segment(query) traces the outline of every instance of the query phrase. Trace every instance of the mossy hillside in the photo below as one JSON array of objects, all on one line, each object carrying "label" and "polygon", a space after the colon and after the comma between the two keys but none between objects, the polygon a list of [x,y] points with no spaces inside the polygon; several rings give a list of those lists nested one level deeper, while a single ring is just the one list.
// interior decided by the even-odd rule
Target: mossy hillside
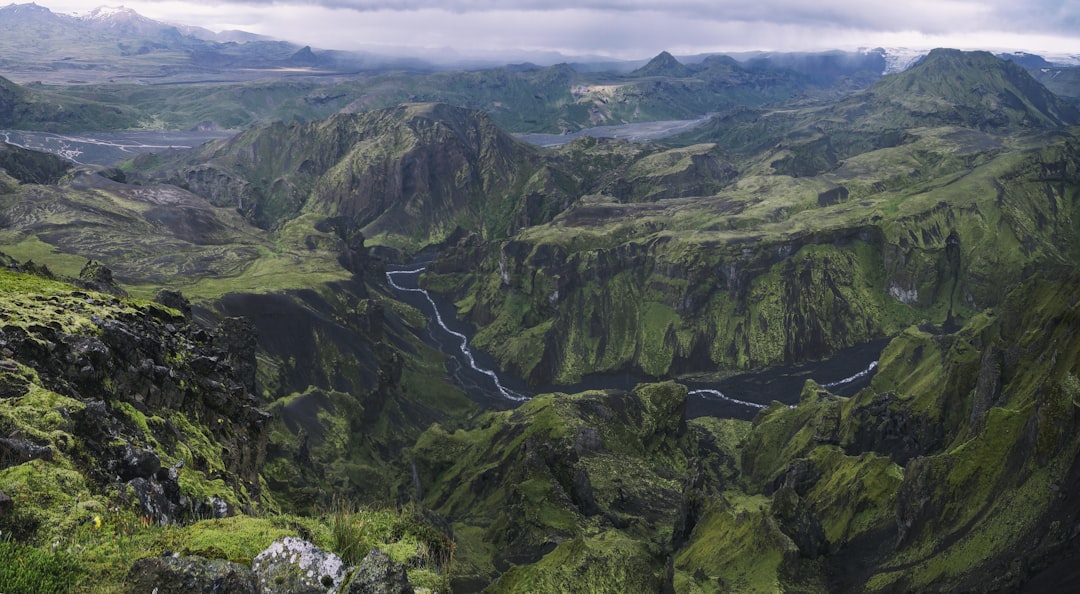
[{"label": "mossy hillside", "polygon": [[[3,404],[3,431],[39,454],[4,469],[6,488],[19,494],[14,513],[28,538],[49,539],[71,527],[55,514],[71,511],[76,501],[101,501],[114,474],[126,475],[130,471],[115,459],[151,446],[160,465],[179,468],[178,487],[196,508],[215,496],[236,508],[260,504],[258,484],[252,469],[259,439],[259,414],[223,400],[220,371],[190,367],[208,348],[200,339],[165,329],[165,324],[183,325],[183,318],[162,306],[81,291],[69,285],[2,269],[0,287],[6,305],[4,324],[5,351],[15,361],[3,377],[12,395]],[[150,366],[141,371],[109,360],[150,354]],[[150,389],[146,375],[160,372],[169,376]],[[26,480],[27,465],[42,466],[34,472],[47,480]],[[66,516],[69,523],[87,521],[82,512]],[[89,417],[97,415],[97,428],[87,435]],[[119,497],[132,497],[121,480]],[[118,354],[118,341],[125,343],[123,356]]]},{"label": "mossy hillside", "polygon": [[[919,299],[946,291],[953,293],[953,308],[980,307],[997,303],[1001,295],[1000,287],[1009,286],[1022,280],[1024,270],[1034,262],[1056,263],[1073,261],[1077,248],[1073,239],[1076,222],[1075,199],[1077,192],[1077,153],[1076,141],[1065,139],[1039,151],[1016,151],[1005,154],[931,192],[919,193],[902,202],[897,202],[894,217],[882,227],[889,242],[899,248],[889,257],[890,276],[898,287],[916,290]],[[907,267],[908,272],[895,271],[897,262]],[[936,261],[918,261],[936,255]],[[937,200],[933,208],[926,199]]]},{"label": "mossy hillside", "polygon": [[793,109],[759,110],[744,109],[716,116],[706,125],[673,138],[673,142],[684,144],[715,142],[737,154],[751,156],[780,145],[783,149],[771,161],[778,171],[797,176],[817,175],[837,167],[846,159],[865,152],[904,144],[910,140],[909,130],[925,127],[954,126],[1000,133],[1022,130],[1059,128],[1080,123],[1080,112],[1041,85],[1019,66],[984,52],[963,52],[939,49],[932,52],[919,64],[903,72],[884,77],[867,89],[828,105]]},{"label": "mossy hillside", "polygon": [[740,492],[726,492],[710,499],[706,504],[701,517],[690,536],[689,542],[674,557],[674,587],[676,591],[694,593],[708,593],[732,591],[749,592],[773,592],[795,587],[803,591],[824,591],[820,579],[807,581],[797,575],[798,548],[782,531],[771,513],[769,499],[761,496],[747,496]]},{"label": "mossy hillside", "polygon": [[304,212],[348,222],[368,237],[370,242],[414,252],[426,245],[444,240],[459,226],[498,237],[511,233],[515,212],[525,207],[522,189],[537,170],[537,151],[502,132],[485,115],[440,104],[412,104],[356,115],[343,114],[309,124],[276,124],[252,129],[236,137],[157,163],[145,163],[158,177],[171,180],[219,204],[237,206],[259,227],[274,228]]},{"label": "mossy hillside", "polygon": [[[1059,554],[1065,537],[1056,527],[1069,524],[1076,513],[1057,494],[1075,481],[1075,406],[1078,353],[1074,331],[1076,298],[1069,290],[1076,275],[1065,272],[1051,280],[1036,278],[1013,290],[997,310],[980,315],[954,334],[932,334],[911,329],[886,348],[872,387],[849,399],[836,398],[809,382],[796,408],[775,406],[760,413],[741,450],[744,491],[762,498],[762,508],[796,551],[785,571],[819,584],[813,590],[857,588],[885,592],[896,588],[938,591],[1015,586],[1044,566],[1039,560]],[[719,517],[707,514],[698,523],[689,544],[676,557],[676,583],[703,589],[720,568],[693,557],[697,540],[734,535],[736,528],[706,532],[704,527]],[[820,525],[824,548],[807,560],[805,546],[814,544],[802,527]],[[734,564],[760,561],[763,557],[732,552]],[[738,550],[726,543],[710,545],[710,550]],[[981,416],[973,413],[987,397],[990,405]],[[775,569],[756,582],[770,583]],[[985,363],[996,358],[1001,353],[1001,367]]]},{"label": "mossy hillside", "polygon": [[[232,511],[277,508],[264,479],[248,482],[244,464],[266,471],[246,448],[245,439],[262,451],[258,431],[242,426],[244,415],[216,411],[209,403],[219,397],[183,374],[195,355],[165,354],[178,381],[199,404],[174,402],[175,409],[163,408],[155,399],[128,399],[129,379],[102,380],[105,407],[84,400],[97,384],[75,383],[49,366],[16,364],[2,373],[7,392],[22,391],[0,403],[0,427],[6,435],[31,444],[45,452],[40,458],[5,466],[0,472],[0,488],[14,499],[13,509],[3,517],[3,533],[48,550],[55,544],[75,557],[82,566],[80,591],[117,592],[133,560],[169,550],[247,561],[284,532],[313,540],[332,551],[342,546],[332,536],[330,517],[283,519],[230,518],[179,528],[148,511],[131,485],[114,482],[112,457],[123,451],[152,451],[163,467],[177,469],[176,486],[194,505],[190,519],[214,513],[206,502],[211,496],[226,503]],[[63,283],[0,270],[7,315],[3,329],[7,338],[26,332],[39,334],[52,327],[65,334],[48,335],[62,362],[64,342],[78,336],[96,336],[110,344],[108,321],[131,323],[134,315],[184,326],[179,314],[156,305],[81,291]],[[416,569],[415,583],[442,588],[441,567],[453,554],[448,540],[418,513],[352,509],[333,514],[338,520],[358,526],[366,544],[386,548],[394,558]],[[372,449],[366,442],[346,452],[338,441],[332,455],[345,457],[340,468],[327,463],[327,476],[318,484],[333,485],[332,478],[346,476],[357,482],[383,480],[385,463],[374,470],[355,471],[367,463],[354,449]],[[334,427],[357,419],[335,413],[319,417]],[[42,384],[80,390],[77,398],[56,393]],[[10,340],[6,343],[19,361],[27,346]],[[104,427],[108,437],[101,438],[85,426],[87,422]],[[349,435],[354,428],[341,426],[334,439]],[[178,347],[182,353],[200,352],[192,347]],[[354,401],[349,397],[337,396],[344,406]],[[370,431],[377,440],[385,429]]]},{"label": "mossy hillside", "polygon": [[947,119],[956,119],[974,128],[1009,127],[1036,127],[1049,128],[1080,123],[1080,112],[1048,91],[1016,63],[998,58],[987,52],[963,52],[955,50],[938,49],[933,51],[919,64],[901,74],[883,78],[868,91],[875,96],[889,97],[907,113],[932,114]]},{"label": "mossy hillside", "polygon": [[[1078,449],[1073,428],[1077,419],[1069,385],[1079,363],[1078,350],[1074,336],[1076,299],[1065,287],[1075,280],[1072,275],[1052,281],[1035,279],[1013,293],[1001,314],[1002,324],[991,329],[989,336],[1014,349],[1001,369],[1002,387],[995,406],[989,410],[976,434],[959,438],[947,451],[929,460],[925,473],[942,473],[941,492],[929,504],[937,513],[936,518],[916,513],[909,521],[914,529],[908,535],[910,545],[901,551],[902,558],[914,561],[918,570],[905,579],[916,587],[933,581],[944,586],[968,583],[971,577],[962,569],[972,563],[986,567],[995,559],[1019,555],[1022,564],[1060,546],[1061,534],[1046,534],[1046,525],[1069,521],[1051,485],[1071,484]],[[1002,583],[1013,583],[1023,574],[996,572],[994,577]],[[889,583],[899,576],[883,572],[880,584]],[[919,480],[909,486],[918,492]]]},{"label": "mossy hillside", "polygon": [[257,384],[268,411],[272,413],[265,476],[284,508],[301,513],[314,505],[327,505],[332,492],[365,501],[405,500],[413,495],[409,469],[398,455],[432,422],[455,424],[475,411],[475,405],[445,377],[445,356],[424,342],[423,318],[415,310],[391,299],[378,284],[369,287],[356,279],[311,290],[281,294],[231,295],[214,304],[220,316],[243,315],[252,321],[259,338]]},{"label": "mossy hillside", "polygon": [[5,78],[0,77],[0,127],[7,129],[40,130],[55,132],[126,129],[139,127],[144,120],[143,116],[136,110],[126,106],[110,105],[102,102],[72,99],[49,88],[38,86],[29,88],[16,84]]},{"label": "mossy hillside", "polygon": [[514,566],[500,576],[485,592],[521,593],[570,591],[603,593],[610,592],[642,593],[659,591],[663,583],[663,564],[656,551],[640,540],[623,537],[613,530],[590,537],[579,537],[560,544],[535,564]]},{"label": "mossy hillside", "polygon": [[[565,247],[519,242],[505,243],[497,261],[491,256],[456,289],[462,313],[481,326],[473,344],[496,354],[501,364],[536,382],[572,382],[588,373],[634,369],[656,376],[717,369],[738,369],[815,357],[898,330],[917,315],[885,294],[880,252],[856,233],[812,236],[776,245],[724,243],[660,232],[613,247],[568,252]],[[425,275],[424,285],[435,290],[455,277],[439,272]],[[545,349],[531,348],[541,335]]]},{"label": "mossy hillside", "polygon": [[[341,437],[352,444],[357,463],[350,470],[336,466],[335,481],[361,489],[390,483],[382,479],[403,470],[392,465],[393,453],[406,446],[432,421],[469,410],[466,398],[446,380],[441,356],[423,343],[421,318],[399,310],[384,287],[381,268],[368,258],[362,241],[325,222],[326,216],[301,215],[271,235],[250,225],[230,207],[216,207],[187,192],[171,186],[128,186],[89,171],[77,173],[61,186],[26,185],[4,200],[11,199],[5,249],[66,274],[77,277],[88,255],[97,254],[134,295],[154,296],[164,285],[194,300],[201,322],[212,325],[227,317],[242,316],[254,321],[258,342],[249,345],[256,358],[257,393],[268,402],[313,388],[324,391],[354,393],[357,407],[365,411],[357,438]],[[40,307],[65,326],[88,306],[75,299],[69,307],[59,302],[55,307],[38,296],[19,296],[10,311],[21,312]],[[179,470],[179,480],[202,495],[221,490],[220,482],[201,485],[186,467]],[[289,453],[300,445],[295,437],[278,443]]]},{"label": "mossy hillside", "polygon": [[302,216],[330,220],[334,226],[362,231],[370,243],[410,254],[450,238],[460,229],[490,238],[504,238],[525,227],[547,222],[585,193],[608,192],[626,201],[710,194],[730,182],[736,172],[713,144],[680,149],[618,141],[581,139],[551,154],[519,142],[497,128],[487,115],[442,104],[410,104],[356,115],[337,115],[319,122],[269,125],[248,130],[236,137],[162,159],[138,158],[133,167],[191,190],[220,206],[235,206],[260,228],[277,229]]},{"label": "mossy hillside", "polygon": [[0,247],[17,258],[43,264],[60,273],[75,277],[88,258],[104,263],[131,293],[148,299],[163,287],[175,288],[194,298],[216,298],[228,292],[282,290],[309,286],[311,282],[340,280],[350,276],[337,261],[344,244],[331,233],[318,231],[309,226],[306,233],[289,230],[274,238],[250,226],[234,209],[213,206],[197,196],[171,186],[131,186],[117,183],[92,171],[77,171],[69,180],[57,186],[27,185],[12,194],[0,197],[7,214],[8,226],[0,235]]},{"label": "mossy hillside", "polygon": [[[1069,262],[1075,251],[1076,143],[1067,136],[1040,150],[977,149],[978,142],[952,129],[922,131],[922,139],[906,147],[882,151],[842,174],[810,180],[763,176],[739,179],[729,194],[710,198],[666,200],[654,205],[622,205],[596,197],[580,201],[550,223],[521,231],[513,241],[449,249],[424,280],[428,288],[451,291],[462,315],[479,327],[475,344],[497,355],[502,365],[536,381],[571,381],[585,373],[636,367],[653,375],[705,368],[740,368],[815,356],[841,348],[845,340],[893,333],[921,317],[940,323],[951,317],[962,319],[979,308],[1001,301],[1000,287],[1016,283],[1035,262]],[[921,150],[941,155],[963,145],[974,160],[943,167],[952,173],[868,195],[864,200],[820,206],[817,197],[841,180],[915,166],[909,160]],[[545,351],[535,348],[539,336],[545,336]],[[704,335],[723,337],[704,344]]]},{"label": "mossy hillside", "polygon": [[[28,150],[17,146],[5,143],[0,146],[0,170],[4,171],[7,178],[20,183],[43,184],[56,183],[72,166],[70,162],[51,154]],[[15,191],[14,187],[5,183],[0,188],[0,194],[11,193]]]},{"label": "mossy hillside", "polygon": [[823,527],[826,540],[834,550],[842,550],[855,540],[854,546],[858,546],[857,538],[884,532],[891,534],[895,521],[896,498],[899,486],[904,477],[904,469],[887,457],[870,452],[854,456],[845,456],[840,448],[833,446],[820,446],[811,451],[808,458],[827,479],[818,482],[805,495],[806,505],[817,512]]},{"label": "mossy hillside", "polygon": [[[473,429],[449,432],[436,425],[421,436],[411,453],[426,503],[452,521],[459,543],[458,579],[492,580],[510,564],[525,566],[544,558],[539,565],[508,575],[493,588],[525,588],[525,584],[564,580],[561,558],[574,565],[598,556],[597,571],[613,580],[653,579],[628,575],[627,555],[640,558],[643,550],[657,574],[662,567],[661,549],[670,546],[681,507],[684,478],[690,467],[684,418],[685,388],[671,383],[639,386],[632,392],[589,392],[573,395],[560,394],[537,396],[514,411],[487,414],[473,422]],[[644,549],[632,541],[655,543],[659,550]]]},{"label": "mossy hillside", "polygon": [[[970,417],[972,405],[968,400],[955,398],[956,394],[967,394],[975,388],[980,371],[982,332],[993,320],[992,316],[983,314],[975,317],[963,333],[949,335],[933,334],[914,328],[907,329],[888,345],[882,355],[878,373],[872,381],[872,387],[877,394],[895,394],[896,400],[890,403],[894,410],[922,420],[912,424],[923,427],[935,427],[939,435],[930,441],[940,447],[961,431]],[[871,397],[862,397],[853,406],[870,405]],[[857,431],[856,425],[848,430]],[[913,425],[908,431],[916,431]],[[867,417],[872,423],[874,417]]]}]

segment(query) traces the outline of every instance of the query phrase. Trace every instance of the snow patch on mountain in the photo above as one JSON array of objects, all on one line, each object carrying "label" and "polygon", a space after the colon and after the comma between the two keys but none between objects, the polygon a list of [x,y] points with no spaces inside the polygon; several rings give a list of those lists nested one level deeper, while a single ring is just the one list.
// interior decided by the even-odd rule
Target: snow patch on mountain
[{"label": "snow patch on mountain", "polygon": [[924,50],[913,50],[905,48],[890,48],[885,51],[886,68],[883,75],[893,74],[905,71],[916,64],[929,53]]},{"label": "snow patch on mountain", "polygon": [[111,20],[119,18],[136,19],[142,19],[143,17],[133,10],[122,6],[113,7],[111,6],[99,6],[80,18],[84,20],[93,21],[98,21]]}]

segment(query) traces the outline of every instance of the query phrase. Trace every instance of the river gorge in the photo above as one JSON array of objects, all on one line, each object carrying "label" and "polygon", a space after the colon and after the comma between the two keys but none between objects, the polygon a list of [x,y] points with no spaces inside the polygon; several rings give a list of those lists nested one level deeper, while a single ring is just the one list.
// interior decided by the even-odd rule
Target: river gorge
[{"label": "river gorge", "polygon": [[537,394],[555,392],[572,393],[596,389],[631,389],[639,383],[672,379],[688,387],[687,417],[692,418],[704,416],[750,419],[775,400],[793,407],[797,403],[805,381],[812,379],[835,394],[850,396],[869,385],[877,366],[879,356],[888,340],[878,340],[846,349],[824,360],[784,365],[718,378],[673,378],[651,377],[636,373],[600,374],[591,375],[572,385],[529,386],[519,378],[499,371],[491,357],[469,346],[473,328],[457,320],[452,303],[420,287],[419,280],[425,270],[426,258],[406,265],[387,265],[386,278],[400,300],[418,309],[429,320],[426,341],[448,357],[448,372],[458,386],[472,399],[484,407],[499,410],[512,408]]}]

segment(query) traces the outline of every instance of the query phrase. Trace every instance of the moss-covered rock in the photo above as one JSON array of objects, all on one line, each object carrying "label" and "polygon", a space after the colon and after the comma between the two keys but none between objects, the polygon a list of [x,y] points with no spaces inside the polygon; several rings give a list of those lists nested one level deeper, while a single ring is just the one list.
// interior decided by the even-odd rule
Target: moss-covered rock
[{"label": "moss-covered rock", "polygon": [[230,513],[262,506],[259,466],[263,456],[266,415],[252,406],[246,389],[228,364],[230,353],[215,348],[214,333],[192,327],[179,314],[151,303],[129,301],[98,293],[88,293],[61,283],[0,269],[0,295],[6,306],[0,337],[5,358],[4,374],[7,396],[0,404],[0,431],[4,436],[0,482],[12,499],[12,511],[2,519],[6,532],[37,542],[52,542],[87,521],[110,500],[123,502],[154,522],[168,523],[196,513]]}]

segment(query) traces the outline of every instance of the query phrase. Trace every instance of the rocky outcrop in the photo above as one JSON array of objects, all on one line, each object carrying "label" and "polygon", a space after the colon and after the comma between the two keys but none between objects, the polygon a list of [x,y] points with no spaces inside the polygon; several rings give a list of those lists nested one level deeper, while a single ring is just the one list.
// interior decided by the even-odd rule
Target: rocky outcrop
[{"label": "rocky outcrop", "polygon": [[258,584],[258,593],[263,594],[322,594],[338,591],[346,578],[347,568],[340,558],[298,538],[286,537],[275,542],[268,548],[252,560],[252,572]]},{"label": "rocky outcrop", "polygon": [[230,561],[190,556],[165,555],[167,556],[146,558],[136,561],[128,573],[126,581],[129,594],[144,594],[150,592],[161,594],[258,594],[254,577],[248,567]]},{"label": "rocky outcrop", "polygon": [[404,566],[395,562],[382,550],[375,548],[352,570],[352,577],[347,586],[341,589],[343,594],[413,594],[414,590],[406,574]]},{"label": "rocky outcrop", "polygon": [[167,594],[412,594],[414,590],[402,565],[393,561],[385,552],[375,548],[355,567],[348,567],[336,555],[324,551],[307,541],[292,537],[285,537],[274,542],[252,560],[250,566],[226,560],[168,553],[158,557],[149,557],[137,560],[128,572],[125,582],[127,591],[133,594],[157,593]]},{"label": "rocky outcrop", "polygon": [[[0,349],[8,359],[0,370],[0,384],[16,408],[37,406],[17,397],[34,392],[50,393],[67,404],[35,413],[52,419],[52,431],[43,433],[30,420],[0,425],[0,467],[7,468],[38,460],[76,468],[99,489],[125,489],[132,505],[153,522],[171,523],[190,516],[217,517],[256,507],[261,494],[260,468],[264,458],[268,416],[257,408],[252,394],[254,354],[251,328],[242,322],[225,322],[216,329],[206,329],[156,304],[136,302],[0,270],[4,289],[20,285],[45,288],[43,293],[0,290],[8,317],[0,329]],[[45,513],[47,509],[16,508],[16,515]]]},{"label": "rocky outcrop", "polygon": [[122,297],[126,297],[127,293],[114,281],[112,271],[101,263],[90,259],[83,267],[80,272],[77,282],[80,286],[88,290],[111,294]]}]

